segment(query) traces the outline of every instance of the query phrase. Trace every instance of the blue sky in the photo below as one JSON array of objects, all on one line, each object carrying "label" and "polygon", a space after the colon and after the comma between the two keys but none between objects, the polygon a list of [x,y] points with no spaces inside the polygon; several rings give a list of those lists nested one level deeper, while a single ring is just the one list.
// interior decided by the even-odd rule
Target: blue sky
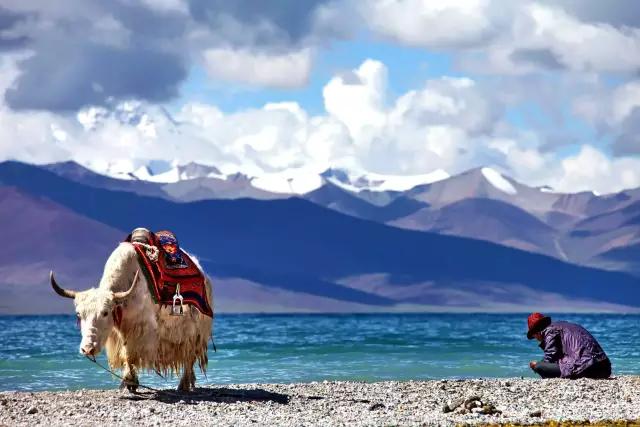
[{"label": "blue sky", "polygon": [[317,173],[327,167],[343,168],[353,173],[422,174],[442,170],[452,175],[477,166],[491,166],[530,185],[548,185],[564,191],[593,190],[602,193],[640,186],[640,141],[636,135],[640,101],[640,2],[612,0],[605,9],[599,0],[518,1],[484,0],[427,1],[421,0],[313,0],[303,4],[292,0],[262,1],[148,0],[70,1],[63,4],[44,4],[35,0],[7,0],[0,10],[0,92],[0,158],[40,163],[71,159],[108,174],[112,168],[135,169],[150,163],[171,165],[194,161],[218,166],[225,171],[256,175],[276,173]]},{"label": "blue sky", "polygon": [[[301,105],[309,114],[318,115],[325,113],[322,91],[325,85],[332,77],[356,68],[367,59],[374,59],[388,65],[388,101],[392,103],[396,98],[411,90],[419,88],[428,80],[444,77],[468,77],[479,80],[496,78],[479,73],[466,72],[457,67],[454,54],[418,47],[400,45],[392,42],[379,40],[366,33],[353,40],[341,40],[319,50],[308,83],[300,87],[282,88],[270,88],[211,79],[202,65],[193,66],[181,87],[180,96],[168,105],[171,110],[176,112],[183,104],[196,101],[215,105],[227,114],[253,108],[259,109],[268,103],[295,102]],[[563,145],[559,151],[564,155],[573,155],[579,151],[580,143],[593,143],[606,149],[611,140],[607,136],[599,135],[583,120],[570,112],[570,98],[563,102],[561,114],[552,115],[539,103],[532,100],[523,99],[505,111],[504,120],[518,129],[559,129],[565,131],[575,143]],[[603,81],[611,87],[615,87],[625,81],[624,77],[608,73],[603,75]]]},{"label": "blue sky", "polygon": [[297,102],[312,114],[324,114],[322,91],[324,86],[333,76],[358,67],[366,59],[375,59],[391,66],[389,70],[389,90],[391,99],[421,85],[427,79],[443,76],[463,76],[453,68],[453,60],[450,54],[374,40],[364,35],[360,39],[339,41],[319,51],[307,85],[284,89],[270,88],[212,80],[203,66],[199,65],[193,66],[186,81],[182,84],[180,97],[170,103],[172,108],[177,108],[185,103],[195,100],[215,104],[227,113],[249,108],[261,108],[265,103],[292,101]]}]

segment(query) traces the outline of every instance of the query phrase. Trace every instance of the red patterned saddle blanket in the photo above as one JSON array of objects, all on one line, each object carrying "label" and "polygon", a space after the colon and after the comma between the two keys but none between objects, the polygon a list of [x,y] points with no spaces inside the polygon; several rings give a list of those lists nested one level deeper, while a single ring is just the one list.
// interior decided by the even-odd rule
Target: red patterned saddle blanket
[{"label": "red patterned saddle blanket", "polygon": [[155,302],[163,306],[172,306],[179,284],[179,293],[183,299],[183,303],[192,305],[203,314],[213,317],[213,312],[206,295],[205,277],[193,260],[179,246],[177,238],[172,232],[166,231],[151,232],[142,228],[137,228],[125,240],[133,245],[144,268],[151,294]]}]

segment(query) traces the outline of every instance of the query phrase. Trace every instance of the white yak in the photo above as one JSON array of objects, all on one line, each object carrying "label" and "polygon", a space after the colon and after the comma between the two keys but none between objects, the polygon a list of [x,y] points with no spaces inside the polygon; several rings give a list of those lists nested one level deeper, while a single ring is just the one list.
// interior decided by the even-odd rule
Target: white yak
[{"label": "white yak", "polygon": [[[50,277],[52,288],[63,297],[73,298],[82,334],[82,339],[79,350],[81,354],[95,357],[105,347],[109,364],[112,369],[122,369],[124,381],[121,385],[134,392],[139,384],[137,371],[141,369],[152,370],[163,374],[183,372],[178,390],[192,390],[195,386],[194,365],[196,361],[204,373],[208,362],[207,347],[212,329],[212,318],[201,313],[193,306],[185,304],[183,316],[170,316],[171,307],[162,307],[152,300],[145,274],[140,274],[143,268],[131,243],[121,243],[108,258],[98,287],[83,291],[64,290],[56,282],[52,271]],[[208,302],[213,308],[211,283],[208,277],[204,274]]]}]

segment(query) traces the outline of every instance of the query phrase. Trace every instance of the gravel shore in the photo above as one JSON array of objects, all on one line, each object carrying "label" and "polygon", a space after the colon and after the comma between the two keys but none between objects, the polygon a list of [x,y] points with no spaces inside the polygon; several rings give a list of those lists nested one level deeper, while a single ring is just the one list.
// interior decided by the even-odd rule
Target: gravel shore
[{"label": "gravel shore", "polygon": [[290,426],[315,425],[418,425],[500,424],[504,423],[535,424],[551,421],[597,422],[619,420],[640,420],[640,376],[624,376],[608,380],[573,380],[487,379],[361,383],[357,382],[318,382],[299,384],[246,384],[218,387],[204,387],[190,393],[178,393],[174,391],[130,393],[116,390],[86,390],[63,392],[0,392],[0,425],[135,425],[139,426],[208,425],[267,425]]}]

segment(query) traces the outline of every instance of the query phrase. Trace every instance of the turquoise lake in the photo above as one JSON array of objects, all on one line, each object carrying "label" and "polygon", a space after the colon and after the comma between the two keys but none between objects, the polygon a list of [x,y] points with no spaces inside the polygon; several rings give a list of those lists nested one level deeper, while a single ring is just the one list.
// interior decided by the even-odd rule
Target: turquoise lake
[{"label": "turquoise lake", "polygon": [[[356,314],[350,315],[218,315],[215,320],[214,333],[217,352],[210,348],[207,377],[199,373],[197,385],[261,382],[303,382],[329,380],[358,380],[369,381],[450,378],[533,376],[528,367],[528,361],[542,357],[536,342],[527,340],[525,336],[526,314]],[[80,335],[73,316],[1,316],[0,321],[0,390],[52,390],[90,388],[117,388],[119,381],[78,354]],[[640,315],[583,314],[569,315],[554,315],[555,320],[567,320],[582,324],[598,339],[612,360],[614,374],[640,374]],[[152,374],[143,374],[140,379],[143,384],[157,387],[174,388],[178,381],[174,378],[164,379]],[[106,364],[103,354],[99,360]]]}]

